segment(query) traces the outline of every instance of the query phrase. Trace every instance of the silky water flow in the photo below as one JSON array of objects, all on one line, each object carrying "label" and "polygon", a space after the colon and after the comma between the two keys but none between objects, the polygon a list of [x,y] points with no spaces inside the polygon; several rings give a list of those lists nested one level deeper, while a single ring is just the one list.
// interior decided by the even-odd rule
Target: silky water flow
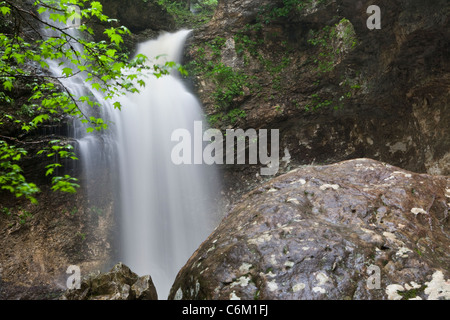
[{"label": "silky water flow", "polygon": [[[109,124],[109,128],[101,133],[87,133],[86,125],[77,120],[73,124],[72,134],[77,141],[82,170],[86,181],[96,181],[97,185],[90,183],[87,189],[90,206],[98,202],[99,190],[110,189],[117,211],[119,255],[118,259],[139,275],[151,275],[160,299],[166,299],[178,272],[201,243],[207,238],[214,226],[214,203],[219,186],[216,168],[205,165],[174,165],[170,156],[175,143],[170,140],[174,130],[182,128],[194,133],[194,121],[205,121],[201,105],[196,97],[190,92],[176,71],[157,79],[150,71],[144,79],[146,85],[137,93],[129,93],[119,98],[121,110],[116,109],[104,99],[98,91],[88,88],[81,74],[61,81],[77,98],[90,93],[103,105],[95,111]],[[136,54],[145,54],[149,59],[149,64],[163,64],[167,61],[180,62],[189,30],[182,30],[175,33],[163,33],[158,39],[145,42],[138,46]],[[60,64],[53,61],[50,66],[54,73],[61,75]],[[83,106],[86,115],[93,111],[91,107]],[[113,177],[106,179],[98,176],[107,174]]]}]

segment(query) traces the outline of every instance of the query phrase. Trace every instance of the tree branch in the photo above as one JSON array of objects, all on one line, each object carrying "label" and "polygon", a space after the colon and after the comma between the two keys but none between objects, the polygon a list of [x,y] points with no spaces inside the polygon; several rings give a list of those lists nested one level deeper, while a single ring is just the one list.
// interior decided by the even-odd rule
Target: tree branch
[{"label": "tree branch", "polygon": [[[50,141],[54,140],[54,137],[49,137],[48,139],[37,141],[22,141],[14,137],[11,137],[0,135],[0,139],[1,138],[12,141],[19,144],[27,145],[42,144],[46,143],[46,144]],[[76,141],[73,139],[68,139],[71,141]]]}]

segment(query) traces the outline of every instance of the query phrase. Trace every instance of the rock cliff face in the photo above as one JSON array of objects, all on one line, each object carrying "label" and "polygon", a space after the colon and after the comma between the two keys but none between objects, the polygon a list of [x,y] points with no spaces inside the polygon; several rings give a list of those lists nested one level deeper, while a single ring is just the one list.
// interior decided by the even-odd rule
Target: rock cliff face
[{"label": "rock cliff face", "polygon": [[[0,215],[0,300],[7,299],[53,299],[59,296],[66,288],[66,282],[71,274],[67,274],[68,267],[74,265],[79,266],[83,277],[94,270],[104,270],[110,267],[115,254],[115,241],[113,235],[116,230],[113,201],[106,189],[101,198],[97,203],[88,202],[85,187],[75,195],[65,195],[53,192],[43,185],[41,194],[37,198],[40,204],[32,205],[26,201],[21,201],[6,195],[1,195],[0,200],[3,209]],[[82,180],[83,185],[90,182]]]},{"label": "rock cliff face", "polygon": [[374,160],[360,159],[325,166],[305,166],[277,178],[245,195],[233,208],[219,226],[194,254],[178,275],[170,294],[170,299],[361,299],[419,299],[450,298],[449,239],[450,178],[446,177],[412,173]]},{"label": "rock cliff face", "polygon": [[232,1],[222,0],[210,25],[195,31],[185,58],[193,64],[197,91],[206,108],[212,126],[222,129],[232,127],[245,128],[270,128],[281,129],[281,152],[288,150],[294,164],[329,163],[362,157],[377,159],[412,171],[446,175],[450,173],[449,106],[449,5],[448,1],[378,1],[377,5],[381,8],[381,30],[369,30],[366,23],[370,15],[365,11],[374,2],[359,0],[283,1]]},{"label": "rock cliff face", "polygon": [[173,17],[168,14],[156,1],[128,0],[101,0],[105,14],[110,17],[118,20],[120,24],[126,26],[132,33],[136,34],[150,29],[156,31],[169,31],[173,29],[174,25]]},{"label": "rock cliff face", "polygon": [[[174,18],[160,5],[155,1],[129,0],[100,0],[103,6],[103,12],[109,17],[117,20],[117,26],[125,26],[131,31],[131,35],[125,37],[124,40],[128,49],[133,50],[137,43],[156,37],[161,31],[173,31],[175,27]],[[106,39],[104,33],[105,26],[98,22],[93,24],[95,32],[95,36],[97,41]]]},{"label": "rock cliff face", "polygon": [[[449,50],[449,2],[445,0],[380,0],[376,3],[381,9],[381,30],[369,30],[365,24],[369,16],[365,10],[374,2],[363,0],[309,0],[303,1],[267,0],[221,0],[211,23],[195,31],[185,53],[197,92],[213,127],[281,129],[281,156],[288,155],[279,173],[290,172],[263,185],[261,177],[256,178],[257,166],[232,166],[224,168],[225,191],[234,195],[233,202],[245,191],[253,190],[233,206],[222,223],[181,270],[171,293],[173,299],[370,299],[449,298],[449,216],[450,183],[448,177],[422,174],[450,175]],[[43,176],[45,164],[40,157],[25,158],[24,167],[28,177],[42,185],[39,206],[33,206],[4,194],[0,194],[0,205],[13,211],[0,214],[0,299],[51,299],[59,296],[65,289],[68,265],[79,265],[82,273],[107,268],[113,255],[114,197],[106,190],[98,203],[88,203],[83,189],[75,198],[50,193],[47,180],[33,179]],[[163,30],[173,30],[173,19],[153,1],[131,0],[102,0],[106,13],[134,32],[126,41],[128,49]],[[106,291],[70,296],[75,299],[96,298],[135,298],[140,295],[131,290],[133,281]],[[44,133],[28,137],[24,146],[33,155],[39,146],[33,142],[67,135],[61,127],[49,126]],[[20,127],[3,126],[0,135],[20,138]],[[18,106],[26,104],[28,92],[22,88],[13,94]],[[319,163],[326,164],[362,157],[383,161],[391,165],[369,160],[354,160],[327,166],[301,166]],[[105,181],[89,183],[105,186],[111,183],[109,173],[104,172]],[[141,289],[150,283],[143,279]],[[290,173],[292,166],[301,168]]]}]

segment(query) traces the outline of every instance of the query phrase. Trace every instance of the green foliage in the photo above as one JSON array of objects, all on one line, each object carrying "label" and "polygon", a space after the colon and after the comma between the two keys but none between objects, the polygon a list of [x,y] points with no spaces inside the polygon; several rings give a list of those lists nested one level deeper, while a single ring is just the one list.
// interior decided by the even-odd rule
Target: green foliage
[{"label": "green foliage", "polygon": [[[342,58],[343,54],[355,48],[358,44],[356,35],[351,22],[347,19],[343,18],[339,22],[332,26],[326,26],[318,31],[310,30],[308,43],[318,48],[318,53],[312,62],[317,65],[317,71],[319,75],[333,71]],[[311,95],[311,102],[304,107],[308,111],[315,111],[322,108],[332,106],[336,110],[342,108],[345,101],[351,98],[362,87],[358,82],[347,77],[342,79],[342,81],[339,85],[343,93],[339,98],[328,98],[323,95],[315,94]],[[320,85],[320,79],[314,85]]]},{"label": "green foliage", "polygon": [[52,190],[55,191],[59,191],[67,193],[76,193],[76,189],[80,187],[76,182],[79,180],[68,175],[63,175],[65,176],[57,176],[52,178]]},{"label": "green foliage", "polygon": [[[177,28],[195,28],[200,26],[210,21],[218,4],[218,0],[196,0],[198,1],[190,0],[158,0],[158,4],[165,8],[169,14],[170,14],[174,17]],[[194,12],[190,11],[190,6],[191,2]]]},{"label": "green foliage", "polygon": [[311,1],[297,0],[283,0],[283,4],[281,7],[269,6],[265,8],[265,12],[263,15],[264,19],[264,23],[268,24],[269,23],[276,19],[286,17],[293,11],[296,10],[300,11],[305,7],[306,3]]},{"label": "green foliage", "polygon": [[253,52],[255,52],[259,45],[263,43],[263,39],[256,39],[258,40],[253,39],[247,34],[243,33],[252,27],[251,26],[252,25],[247,25],[246,30],[237,33],[234,38],[236,45],[236,53],[239,55],[243,54],[248,51]]},{"label": "green foliage", "polygon": [[[39,151],[37,155],[45,154],[49,158],[53,158],[57,161],[46,166],[46,176],[50,176],[54,175],[58,169],[62,167],[59,160],[65,159],[78,160],[75,154],[72,150],[74,149],[72,145],[68,144],[62,144],[60,140],[54,140],[49,142],[49,146],[46,148]],[[76,189],[80,187],[76,182],[78,182],[77,178],[70,177],[68,174],[63,176],[54,176],[52,179],[52,190],[70,193],[75,193]]]},{"label": "green foliage", "polygon": [[314,61],[318,66],[318,72],[323,73],[329,72],[334,69],[336,61],[341,53],[347,50],[351,50],[357,46],[357,38],[352,25],[349,20],[344,18],[339,21],[340,22],[332,26],[326,26],[322,29],[317,31],[311,30],[309,36],[308,43],[319,48],[319,52]]},{"label": "green foliage", "polygon": [[[322,108],[331,107],[335,110],[338,110],[344,107],[345,102],[352,98],[361,89],[361,85],[357,82],[358,80],[348,78],[344,79],[344,75],[340,84],[340,89],[343,93],[339,98],[335,97],[331,98],[324,94],[320,94],[316,93],[311,95],[311,101],[305,107],[305,111],[316,111]],[[316,84],[319,85],[320,81]]]},{"label": "green foliage", "polygon": [[318,5],[323,3],[328,0],[283,0],[282,6],[278,6],[271,4],[262,7],[259,13],[258,18],[259,22],[266,24],[268,24],[278,19],[286,19],[289,15],[293,13],[297,13],[302,11],[313,4]]},{"label": "green foliage", "polygon": [[397,293],[403,298],[400,300],[409,300],[415,298],[423,293],[427,287],[426,285],[422,285],[422,286],[418,288],[414,288],[409,290],[403,291],[397,291]]},{"label": "green foliage", "polygon": [[[3,25],[16,26],[7,32],[0,32],[0,106],[0,126],[14,124],[22,129],[23,136],[64,115],[79,118],[81,122],[88,124],[88,132],[105,130],[109,127],[104,120],[95,116],[85,114],[79,106],[84,105],[89,106],[93,109],[100,107],[100,103],[91,95],[78,97],[65,86],[63,80],[82,74],[86,85],[99,92],[117,108],[121,108],[119,97],[128,92],[139,92],[139,88],[146,86],[141,76],[144,71],[151,71],[156,78],[167,74],[174,68],[186,75],[186,71],[179,65],[169,61],[162,65],[150,65],[146,56],[139,55],[132,60],[122,51],[123,37],[131,32],[125,27],[106,26],[104,33],[108,40],[97,42],[91,40],[94,32],[89,23],[96,21],[109,24],[118,21],[103,14],[103,7],[99,1],[85,0],[35,0],[32,9],[22,7],[20,3],[10,0],[0,1],[0,14]],[[35,196],[39,189],[35,184],[26,182],[19,161],[28,153],[22,148],[17,148],[9,142],[25,143],[13,137],[5,137],[8,142],[0,140],[0,188],[10,192],[17,197],[25,197],[33,203],[37,202]],[[66,159],[76,160],[72,146],[62,144],[60,140],[55,140],[47,147],[39,151],[39,155],[45,154],[56,161],[46,167],[46,176],[52,176],[52,190],[73,193],[79,186],[76,179],[66,175],[57,176],[61,160]],[[27,102],[17,106],[14,98],[17,89],[26,87],[31,93]],[[76,33],[70,31],[66,24],[75,18],[82,22]],[[61,75],[51,74],[49,65],[56,63],[61,66]],[[19,26],[32,26],[28,37]],[[2,107],[15,108],[14,112],[6,112]],[[79,7],[80,11],[72,10],[73,6]],[[44,29],[52,35],[44,34]],[[49,19],[44,19],[44,15],[48,15]]]},{"label": "green foliage", "polygon": [[[124,27],[110,28],[105,31],[110,40],[109,42],[91,42],[74,36],[58,23],[66,23],[68,19],[73,13],[69,9],[69,5],[76,5],[82,7],[81,18],[91,19],[96,18],[107,23],[110,19],[102,13],[102,6],[98,1],[76,0],[70,0],[54,1],[48,0],[46,1],[34,1],[40,15],[50,11],[50,18],[55,24],[44,22],[42,17],[36,16],[37,20],[48,28],[59,33],[59,36],[43,37],[32,42],[28,42],[17,33],[13,35],[0,33],[0,80],[5,91],[12,91],[17,81],[22,79],[27,80],[38,77],[38,81],[34,81],[33,94],[29,102],[41,105],[36,111],[44,111],[47,115],[40,114],[34,123],[48,120],[48,114],[54,114],[63,111],[73,116],[84,117],[79,107],[79,103],[87,103],[93,106],[99,104],[90,97],[85,97],[79,101],[67,88],[61,89],[61,79],[68,78],[80,73],[86,73],[86,82],[90,83],[91,87],[104,93],[107,99],[111,99],[123,93],[123,89],[130,91],[137,91],[131,87],[124,87],[124,83],[136,74],[124,75],[128,65],[126,56],[116,54],[118,45],[123,42],[122,35],[130,32]],[[50,60],[63,61],[67,66],[63,68],[61,76],[54,76],[49,73],[44,76],[36,77],[36,71],[49,68],[48,64]],[[24,9],[9,1],[2,1],[2,5],[9,8],[9,12],[23,13]],[[92,34],[93,32],[91,28],[84,24],[79,27],[81,32]],[[94,126],[104,128],[103,124],[95,119],[86,119]],[[31,65],[37,65],[36,70],[29,70]],[[34,12],[25,12],[34,17]]]},{"label": "green foliage", "polygon": [[21,197],[23,196],[33,203],[37,203],[35,195],[40,189],[33,183],[28,183],[23,175],[23,171],[18,163],[23,156],[27,155],[27,153],[24,149],[15,147],[10,145],[4,141],[0,141],[0,185],[1,189],[12,193],[17,197]]},{"label": "green foliage", "polygon": [[80,236],[81,241],[85,241],[87,235],[86,233],[78,232],[76,234],[79,238]]},{"label": "green foliage", "polygon": [[24,225],[35,216],[29,211],[20,206],[14,209],[13,209],[6,207],[2,207],[0,211],[0,213],[2,213],[6,215],[9,219],[13,220],[13,222],[9,223],[8,226],[11,227],[18,223],[20,225]]},{"label": "green foliage", "polygon": [[34,218],[33,217],[32,213],[26,210],[20,210],[22,211],[18,214],[19,222],[19,223],[23,225],[24,224],[30,219]]},{"label": "green foliage", "polygon": [[249,77],[242,72],[236,71],[231,67],[225,65],[221,60],[222,48],[223,50],[226,40],[225,38],[217,37],[206,43],[205,46],[197,49],[196,59],[188,66],[193,72],[195,74],[200,74],[209,79],[215,84],[215,90],[212,95],[215,102],[216,109],[220,111],[228,111],[233,108],[234,100],[238,97],[244,95],[244,87],[249,86]]},{"label": "green foliage", "polygon": [[305,108],[308,111],[315,111],[321,108],[326,107],[327,107],[333,104],[333,101],[326,99],[324,99],[320,98],[318,94],[315,94],[311,95],[311,103],[306,105]]},{"label": "green foliage", "polygon": [[222,121],[228,121],[232,124],[234,124],[240,119],[244,119],[248,116],[247,115],[245,111],[238,108],[231,110],[227,112],[220,112],[216,114],[209,116],[208,121],[211,126],[214,126],[217,122]]},{"label": "green foliage", "polygon": [[214,65],[210,71],[208,72],[208,76],[212,77],[216,85],[216,89],[213,94],[213,96],[216,102],[216,108],[223,110],[228,110],[233,104],[233,100],[237,97],[244,94],[244,86],[248,86],[248,77],[243,73],[234,71],[231,67],[225,66],[222,62]]},{"label": "green foliage", "polygon": [[[210,124],[213,125],[220,121],[228,121],[234,124],[240,119],[246,117],[245,111],[236,108],[242,99],[246,91],[257,91],[261,92],[262,87],[257,76],[251,76],[240,70],[227,65],[222,60],[222,55],[227,39],[220,37],[216,37],[197,48],[195,55],[195,59],[190,63],[189,68],[193,74],[198,75],[214,84],[215,89],[211,96],[213,98],[217,113],[209,117]],[[286,42],[281,42],[281,50],[276,50],[273,55],[266,57],[262,55],[260,49],[264,44],[264,35],[260,34],[265,25],[259,21],[253,24],[248,24],[234,35],[234,41],[236,53],[243,59],[245,66],[251,63],[259,63],[264,70],[272,79],[272,88],[278,95],[282,90],[283,86],[282,79],[282,73],[286,68],[292,64],[290,56],[291,52]]]},{"label": "green foliage", "polygon": [[340,22],[335,26],[341,26],[342,30],[340,35],[343,39],[344,47],[351,48],[355,48],[358,44],[358,40],[353,26],[349,20],[345,18],[344,18],[340,20]]},{"label": "green foliage", "polygon": [[327,26],[321,30],[317,32],[311,30],[310,33],[311,38],[308,41],[311,45],[319,47],[319,51],[318,56],[314,59],[314,63],[318,64],[318,71],[322,73],[331,72],[334,68],[335,56],[335,52],[333,48],[331,40],[336,36],[336,31]]},{"label": "green foliage", "polygon": [[252,56],[256,58],[260,61],[264,63],[264,58],[259,53],[258,49],[264,42],[263,37],[253,37],[249,35],[253,33],[254,30],[259,29],[260,25],[259,24],[255,25],[247,24],[242,30],[238,31],[234,37],[236,50],[236,54],[243,56],[245,65],[249,65],[250,57]]},{"label": "green foliage", "polygon": [[[279,41],[278,48],[271,48],[265,47],[265,49],[261,50],[265,45],[264,39],[267,37],[278,38],[278,35],[274,34],[270,35],[264,34],[264,24],[258,23],[248,24],[243,28],[237,32],[234,38],[236,46],[236,53],[242,57],[245,65],[259,63],[271,80],[272,92],[269,92],[265,100],[273,100],[277,96],[283,95],[283,90],[285,82],[282,81],[283,77],[283,73],[288,67],[292,65],[292,61],[291,57],[294,49],[289,46],[287,41]],[[261,93],[261,87],[255,76],[249,86],[253,91]],[[271,51],[270,55],[266,53]],[[264,55],[261,52],[266,52]]]}]

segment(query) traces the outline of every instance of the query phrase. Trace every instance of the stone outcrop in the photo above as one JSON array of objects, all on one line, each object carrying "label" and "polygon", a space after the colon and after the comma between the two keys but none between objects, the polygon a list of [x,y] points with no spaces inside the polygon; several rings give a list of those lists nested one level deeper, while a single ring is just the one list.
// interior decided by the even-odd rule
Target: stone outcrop
[{"label": "stone outcrop", "polygon": [[[186,60],[210,67],[194,68],[197,91],[214,126],[220,129],[231,128],[280,128],[281,140],[281,151],[288,149],[294,164],[333,163],[344,160],[366,157],[382,161],[416,172],[446,175],[450,173],[449,160],[449,86],[449,15],[450,6],[448,1],[395,1],[381,0],[376,3],[381,9],[381,30],[368,30],[366,23],[370,15],[365,11],[374,2],[346,0],[300,1],[301,5],[288,7],[288,2],[280,0],[233,1],[222,0],[210,24],[195,32],[186,53]],[[231,69],[224,75],[223,69],[211,69],[220,64]],[[218,93],[227,89],[232,98]],[[253,176],[258,168],[253,168],[248,176]],[[243,175],[240,171],[235,173],[237,177]],[[233,85],[242,86],[238,91]]]},{"label": "stone outcrop", "polygon": [[120,24],[125,26],[134,34],[150,29],[157,31],[170,31],[174,26],[173,17],[164,10],[162,6],[157,3],[157,1],[127,0],[102,0],[100,1],[103,5],[103,10],[106,15],[114,19],[118,19]]},{"label": "stone outcrop", "polygon": [[[103,6],[103,13],[112,19],[118,20],[111,25],[118,27],[123,25],[130,30],[131,34],[123,37],[126,48],[132,52],[137,44],[144,41],[155,38],[163,31],[174,31],[175,25],[174,19],[163,7],[153,0],[148,1],[136,0],[100,0]],[[104,33],[105,28],[112,27],[109,23],[107,24],[97,21],[91,24],[95,32],[95,40],[99,41],[108,39]]]},{"label": "stone outcrop", "polygon": [[[114,216],[114,208],[108,190],[102,191],[101,199],[97,202],[88,202],[85,195],[86,190],[82,189],[75,195],[61,194],[53,192],[44,186],[41,193],[37,197],[39,204],[33,205],[25,201],[20,202],[8,194],[0,196],[0,201],[2,210],[0,214],[0,300],[6,299],[11,300],[25,299],[30,300],[53,299],[61,294],[66,287],[66,281],[69,276],[66,272],[69,266],[76,265],[80,267],[83,276],[94,270],[103,270],[114,255],[114,234],[116,227]],[[88,182],[83,179],[83,184]]]},{"label": "stone outcrop", "polygon": [[70,289],[60,298],[63,300],[158,300],[156,289],[150,276],[144,276],[140,277],[130,270],[126,265],[119,263],[112,268],[110,272],[95,274],[90,276],[82,281],[79,289]]},{"label": "stone outcrop", "polygon": [[337,299],[450,299],[449,245],[450,219],[450,178],[409,172],[387,164],[367,159],[358,159],[325,166],[304,166],[272,180],[247,194],[236,204],[217,228],[194,254],[180,272],[172,288],[169,299]]}]

